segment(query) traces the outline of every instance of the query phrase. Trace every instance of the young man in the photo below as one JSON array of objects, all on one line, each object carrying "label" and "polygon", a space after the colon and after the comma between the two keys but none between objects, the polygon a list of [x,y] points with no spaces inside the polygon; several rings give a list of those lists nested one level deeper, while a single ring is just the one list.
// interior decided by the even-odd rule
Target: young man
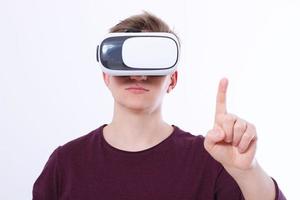
[{"label": "young man", "polygon": [[[114,98],[114,111],[112,121],[83,136],[57,148],[52,154],[42,172],[34,184],[33,193],[33,200],[79,199],[134,200],[156,200],[213,199],[236,200],[240,199],[255,200],[281,200],[285,199],[276,182],[264,172],[255,158],[257,135],[254,125],[226,111],[226,95],[228,80],[224,78],[220,81],[217,93],[215,121],[213,126],[206,136],[196,136],[182,130],[174,125],[170,125],[163,120],[161,108],[164,96],[175,88],[178,74],[176,70],[169,75],[159,76],[133,75],[129,76],[112,76],[103,72],[104,81]],[[129,32],[133,31],[150,32],[164,32],[173,33],[163,21],[147,12],[126,19],[112,28],[110,32]]]}]

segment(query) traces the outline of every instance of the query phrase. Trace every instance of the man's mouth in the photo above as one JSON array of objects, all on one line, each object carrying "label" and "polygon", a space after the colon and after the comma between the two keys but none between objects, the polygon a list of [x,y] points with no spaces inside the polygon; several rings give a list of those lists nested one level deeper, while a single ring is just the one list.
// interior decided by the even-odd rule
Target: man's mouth
[{"label": "man's mouth", "polygon": [[144,91],[148,92],[149,90],[143,87],[139,86],[130,86],[132,87],[127,87],[126,90],[133,91],[141,92]]}]

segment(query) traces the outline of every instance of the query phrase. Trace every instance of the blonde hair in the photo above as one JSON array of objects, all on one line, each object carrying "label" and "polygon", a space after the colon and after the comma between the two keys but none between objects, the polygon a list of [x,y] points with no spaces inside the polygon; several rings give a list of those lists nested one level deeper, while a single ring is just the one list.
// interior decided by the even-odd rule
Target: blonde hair
[{"label": "blonde hair", "polygon": [[117,32],[164,32],[171,33],[175,35],[179,42],[179,37],[175,34],[173,30],[171,30],[167,24],[161,19],[154,15],[149,13],[149,12],[144,11],[142,14],[134,15],[127,18],[121,21],[110,29],[109,31],[110,33]]}]

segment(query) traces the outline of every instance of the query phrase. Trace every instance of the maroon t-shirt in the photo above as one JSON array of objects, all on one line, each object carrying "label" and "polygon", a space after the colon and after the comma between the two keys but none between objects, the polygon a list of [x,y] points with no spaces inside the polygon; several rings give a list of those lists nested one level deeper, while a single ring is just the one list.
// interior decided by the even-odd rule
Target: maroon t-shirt
[{"label": "maroon t-shirt", "polygon": [[[102,130],[105,125],[102,126],[91,132],[62,146],[58,147],[51,155],[42,172],[34,184],[33,191],[33,200],[210,200],[214,199],[233,200],[237,200],[244,199],[242,194],[237,184],[221,165],[210,156],[204,148],[203,144],[204,140],[203,135],[196,136],[182,130],[175,126],[171,135],[158,144],[148,149],[136,152],[123,151],[112,146],[104,139]],[[276,187],[276,199],[285,199],[274,180]]]}]

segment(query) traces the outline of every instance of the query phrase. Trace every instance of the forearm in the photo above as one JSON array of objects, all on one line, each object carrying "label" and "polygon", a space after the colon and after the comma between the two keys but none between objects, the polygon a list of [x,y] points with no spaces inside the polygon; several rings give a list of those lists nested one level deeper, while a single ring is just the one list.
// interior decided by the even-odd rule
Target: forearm
[{"label": "forearm", "polygon": [[275,185],[273,181],[260,166],[257,161],[253,168],[247,170],[229,169],[225,168],[228,172],[235,180],[239,186],[245,198],[245,200],[257,200],[261,199],[268,200],[275,200],[276,192]]}]

